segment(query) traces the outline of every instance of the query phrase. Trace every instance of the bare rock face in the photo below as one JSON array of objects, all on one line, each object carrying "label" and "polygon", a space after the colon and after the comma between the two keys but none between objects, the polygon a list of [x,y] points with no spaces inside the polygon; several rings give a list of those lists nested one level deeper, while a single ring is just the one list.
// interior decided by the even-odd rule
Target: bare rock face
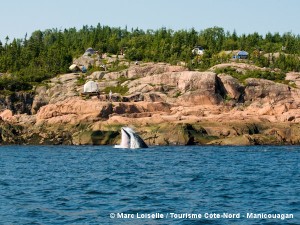
[{"label": "bare rock face", "polygon": [[144,101],[144,95],[142,93],[138,92],[135,93],[130,95],[128,95],[122,98],[122,101],[125,102],[135,102]]},{"label": "bare rock face", "polygon": [[91,57],[87,55],[83,55],[73,61],[74,64],[81,66],[85,66],[87,68],[92,65],[93,65],[97,62],[99,61],[95,58]]},{"label": "bare rock face", "polygon": [[107,118],[111,112],[105,112],[111,110],[109,106],[110,103],[106,102],[100,102],[96,100],[90,100],[86,101],[78,97],[73,97],[75,98],[70,98],[53,104],[49,104],[40,108],[37,114],[36,118],[38,123],[47,120],[48,123],[68,123],[75,124],[83,120],[87,120],[91,119],[92,120],[96,118]]},{"label": "bare rock face", "polygon": [[198,72],[186,71],[181,73],[178,77],[178,87],[182,92],[198,90],[211,92],[211,91],[215,92],[216,90],[216,74],[211,72]]},{"label": "bare rock face", "polygon": [[220,80],[221,86],[224,86],[219,88],[223,88],[225,93],[227,96],[228,97],[235,100],[239,100],[242,94],[243,94],[244,88],[238,81],[238,80],[228,75],[224,74],[219,74],[218,77]]},{"label": "bare rock face", "polygon": [[[300,143],[300,128],[298,124],[300,120],[300,89],[294,88],[299,74],[292,73],[288,75],[289,80],[293,81],[290,86],[266,80],[249,78],[244,84],[239,83],[237,79],[225,74],[219,74],[209,71],[204,72],[188,71],[184,67],[160,63],[148,63],[132,66],[127,70],[112,73],[102,72],[96,72],[84,79],[102,79],[98,82],[101,92],[105,87],[126,86],[129,90],[125,96],[119,93],[103,94],[98,97],[78,97],[83,87],[77,84],[79,76],[75,74],[66,74],[57,76],[41,86],[36,87],[35,93],[19,93],[12,96],[0,96],[0,122],[3,126],[4,137],[0,142],[19,143],[18,139],[25,143],[44,144],[111,144],[118,139],[119,126],[132,124],[147,139],[149,144],[197,144],[244,145],[261,144]],[[244,71],[258,68],[244,64],[229,64],[235,68]],[[12,134],[18,134],[20,138],[12,138]]]},{"label": "bare rock face", "polygon": [[31,114],[36,114],[41,107],[50,103],[51,104],[58,102],[63,101],[68,98],[76,96],[78,96],[80,91],[76,87],[76,83],[78,79],[78,75],[72,73],[70,74],[64,74],[57,77],[51,79],[47,86],[46,85],[42,86],[38,86],[35,91],[35,95],[33,101],[31,109]]},{"label": "bare rock face", "polygon": [[101,71],[96,71],[91,74],[92,75],[87,76],[87,79],[96,80],[100,80],[100,79],[104,78],[105,74],[105,72]]},{"label": "bare rock face", "polygon": [[290,72],[286,74],[286,78],[285,79],[293,83],[298,87],[300,87],[300,73],[298,72]]},{"label": "bare rock face", "polygon": [[156,113],[165,112],[169,113],[170,111],[170,105],[166,103],[159,102],[155,103],[157,102],[150,103],[152,102],[138,102],[134,103],[120,103],[116,104],[113,108],[113,114],[117,114],[122,115],[126,114],[128,115],[133,114],[147,113],[149,114],[144,114],[148,116],[152,114],[150,113]]},{"label": "bare rock face", "polygon": [[128,82],[128,87],[131,88],[135,88],[139,86],[140,85],[148,85],[152,86],[159,85],[168,85],[176,87],[178,84],[178,80],[181,73],[175,72],[167,72],[165,73],[157,74],[140,78],[129,83]]},{"label": "bare rock face", "polygon": [[154,87],[148,84],[138,84],[140,85],[134,86],[129,85],[131,86],[128,92],[129,94],[133,94],[138,92],[145,93],[149,92],[154,90]]},{"label": "bare rock face", "polygon": [[220,95],[213,92],[199,90],[195,90],[197,91],[188,92],[178,98],[177,104],[185,106],[204,105],[216,105],[220,103],[222,101],[222,97]]},{"label": "bare rock face", "polygon": [[145,93],[139,92],[134,92],[134,94],[127,95],[123,97],[120,98],[122,102],[142,102],[140,101],[149,102],[165,102],[167,101],[167,97],[165,94],[158,92],[149,92]]},{"label": "bare rock face", "polygon": [[289,86],[282,84],[276,83],[272,81],[261,79],[252,78],[248,78],[247,80],[246,78],[245,99],[247,101],[254,101],[260,99],[264,99],[265,101],[272,102],[276,102],[281,100],[285,100],[291,97],[291,89]]},{"label": "bare rock face", "polygon": [[144,101],[149,102],[166,102],[167,96],[165,94],[158,92],[152,92],[144,94]]},{"label": "bare rock face", "polygon": [[169,72],[179,72],[187,70],[184,67],[180,66],[172,66],[168,64],[164,63],[144,63],[146,64],[131,66],[128,70],[128,78],[141,77],[151,76],[154,75]]},{"label": "bare rock face", "polygon": [[112,80],[116,80],[120,78],[121,77],[127,77],[127,72],[125,71],[122,71],[118,72],[113,72],[107,73],[103,76],[103,80],[104,79],[108,81]]},{"label": "bare rock face", "polygon": [[0,113],[0,118],[5,121],[8,121],[12,119],[13,117],[13,112],[10,110],[7,109],[5,110],[4,111]]},{"label": "bare rock face", "polygon": [[50,104],[55,103],[61,101],[63,101],[69,97],[78,96],[78,91],[76,88],[76,84],[78,77],[78,75],[74,74],[63,74],[65,75],[60,75],[59,77],[51,79],[52,84],[52,87],[47,90],[48,94],[51,98],[49,102]]},{"label": "bare rock face", "polygon": [[181,90],[184,94],[178,98],[177,103],[187,106],[200,105],[214,105],[220,103],[222,99],[218,89],[218,83],[216,74],[211,72],[190,72],[186,71],[188,72],[183,72],[179,78],[178,85],[179,90]]},{"label": "bare rock face", "polygon": [[101,102],[97,99],[93,100],[84,100],[78,97],[73,97],[57,103],[53,104],[49,104],[45,106],[41,107],[36,116],[37,125],[46,122],[52,124],[59,124],[64,123],[77,124],[81,122],[89,122],[103,120],[107,120],[111,115],[116,114],[122,115],[126,116],[131,114],[148,113],[148,117],[151,113],[166,112],[170,112],[170,105],[166,103],[158,102],[152,102],[121,103],[117,102],[113,104],[109,102]]},{"label": "bare rock face", "polygon": [[[132,92],[139,91],[145,93],[153,90],[162,92],[171,95],[177,92],[180,94],[186,93],[186,96],[192,96],[192,98],[198,98],[199,95],[201,99],[202,98],[209,98],[209,101],[202,101],[198,104],[207,103],[209,102],[215,104],[219,102],[219,98],[216,93],[218,84],[216,74],[212,72],[200,72],[185,71],[181,72],[166,72],[161,74],[157,74],[150,76],[144,77],[133,81],[128,84],[129,89],[129,93],[134,93]],[[184,98],[183,101],[188,101],[189,98]],[[193,104],[195,102],[193,99]]]},{"label": "bare rock face", "polygon": [[225,63],[216,65],[209,69],[211,71],[215,71],[217,69],[221,69],[231,67],[229,68],[233,68],[241,72],[243,72],[247,70],[264,70],[264,69],[254,65],[250,65],[245,63],[238,63],[235,62],[231,63]]}]

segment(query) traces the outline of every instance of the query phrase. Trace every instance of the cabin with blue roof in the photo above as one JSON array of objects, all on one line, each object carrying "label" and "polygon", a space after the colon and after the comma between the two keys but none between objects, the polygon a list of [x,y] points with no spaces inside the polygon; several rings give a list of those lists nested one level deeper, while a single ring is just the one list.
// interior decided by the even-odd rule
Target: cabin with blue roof
[{"label": "cabin with blue roof", "polygon": [[239,51],[233,58],[238,59],[248,59],[249,53],[245,51],[241,50],[243,51]]}]

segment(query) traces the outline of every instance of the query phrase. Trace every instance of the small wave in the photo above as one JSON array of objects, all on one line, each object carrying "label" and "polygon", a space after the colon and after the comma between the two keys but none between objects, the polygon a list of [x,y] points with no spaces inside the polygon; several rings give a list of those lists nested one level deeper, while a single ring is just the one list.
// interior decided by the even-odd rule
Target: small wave
[{"label": "small wave", "polygon": [[125,202],[132,200],[132,198],[126,197],[122,198],[121,197],[120,201],[127,201]]},{"label": "small wave", "polygon": [[120,186],[127,188],[137,188],[138,187],[137,184],[133,183],[129,183],[131,184],[125,184]]},{"label": "small wave", "polygon": [[198,175],[197,175],[191,179],[192,182],[201,180],[202,176]]},{"label": "small wave", "polygon": [[61,201],[65,202],[69,201],[69,199],[64,197],[60,197],[56,198],[56,201]]},{"label": "small wave", "polygon": [[217,197],[225,199],[233,199],[234,197],[230,195],[222,194],[224,195],[218,195]]},{"label": "small wave", "polygon": [[[300,202],[293,201],[289,203],[290,206],[300,206]],[[300,208],[300,207],[299,207],[299,208]]]},{"label": "small wave", "polygon": [[113,195],[118,193],[112,192],[105,192],[93,190],[89,191],[88,191],[84,194],[93,195]]},{"label": "small wave", "polygon": [[0,186],[9,186],[9,183],[8,183],[4,181],[0,181]]},{"label": "small wave", "polygon": [[103,182],[116,182],[116,180],[106,177],[107,178],[104,178],[100,181]]},{"label": "small wave", "polygon": [[145,200],[150,200],[152,199],[147,196],[141,196],[137,199],[144,201]]}]

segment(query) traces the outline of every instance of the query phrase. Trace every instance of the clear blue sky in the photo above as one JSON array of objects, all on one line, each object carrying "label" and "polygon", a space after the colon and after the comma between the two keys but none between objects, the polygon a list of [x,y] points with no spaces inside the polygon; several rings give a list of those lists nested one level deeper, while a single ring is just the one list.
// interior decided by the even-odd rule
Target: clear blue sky
[{"label": "clear blue sky", "polygon": [[163,27],[169,28],[174,30],[194,28],[199,31],[209,27],[218,26],[223,28],[232,32],[235,29],[238,34],[258,32],[261,34],[278,32],[282,33],[290,31],[295,34],[300,34],[300,0],[192,0],[53,0],[49,1],[37,0],[3,0],[0,4],[1,9],[0,16],[0,40],[4,40],[7,35],[11,40],[14,38],[24,38],[25,34],[31,35],[32,31],[56,28],[61,29],[73,27],[80,28],[84,25],[95,26],[100,22],[102,25],[106,25],[123,28],[127,25],[128,29],[134,28],[151,29],[155,29]]}]

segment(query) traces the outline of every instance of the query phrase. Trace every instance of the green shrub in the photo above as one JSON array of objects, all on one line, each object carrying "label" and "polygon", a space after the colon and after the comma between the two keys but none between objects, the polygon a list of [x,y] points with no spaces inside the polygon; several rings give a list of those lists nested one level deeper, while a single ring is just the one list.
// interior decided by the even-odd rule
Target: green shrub
[{"label": "green shrub", "polygon": [[76,84],[80,86],[80,85],[84,85],[86,82],[86,78],[82,75],[80,75],[77,79],[77,80]]},{"label": "green shrub", "polygon": [[230,75],[238,74],[239,73],[235,71],[237,70],[231,67],[225,67],[223,68],[219,68],[215,69],[215,73],[219,74],[224,73]]},{"label": "green shrub", "polygon": [[14,92],[17,91],[27,90],[31,90],[33,87],[29,82],[25,81],[20,78],[16,77],[2,77],[4,78],[0,78],[0,90],[6,90]]},{"label": "green shrub", "polygon": [[239,80],[240,82],[244,82],[245,79],[250,78],[256,78],[270,80],[277,82],[283,83],[285,80],[285,74],[282,72],[267,71],[255,70],[248,70],[244,73],[237,72],[236,69],[235,69],[231,67],[227,67],[225,68],[218,68],[214,71],[218,74],[224,73],[230,75],[235,78]]},{"label": "green shrub", "polygon": [[179,91],[177,91],[174,95],[174,96],[172,97],[177,98],[183,94]]},{"label": "green shrub", "polygon": [[110,86],[105,88],[104,91],[107,94],[109,94],[110,90],[113,93],[118,93],[122,95],[126,94],[128,92],[129,88],[126,86],[116,85],[118,86]]},{"label": "green shrub", "polygon": [[128,66],[123,64],[112,64],[112,66],[108,68],[108,71],[111,72],[118,72],[123,70],[128,69]]}]

